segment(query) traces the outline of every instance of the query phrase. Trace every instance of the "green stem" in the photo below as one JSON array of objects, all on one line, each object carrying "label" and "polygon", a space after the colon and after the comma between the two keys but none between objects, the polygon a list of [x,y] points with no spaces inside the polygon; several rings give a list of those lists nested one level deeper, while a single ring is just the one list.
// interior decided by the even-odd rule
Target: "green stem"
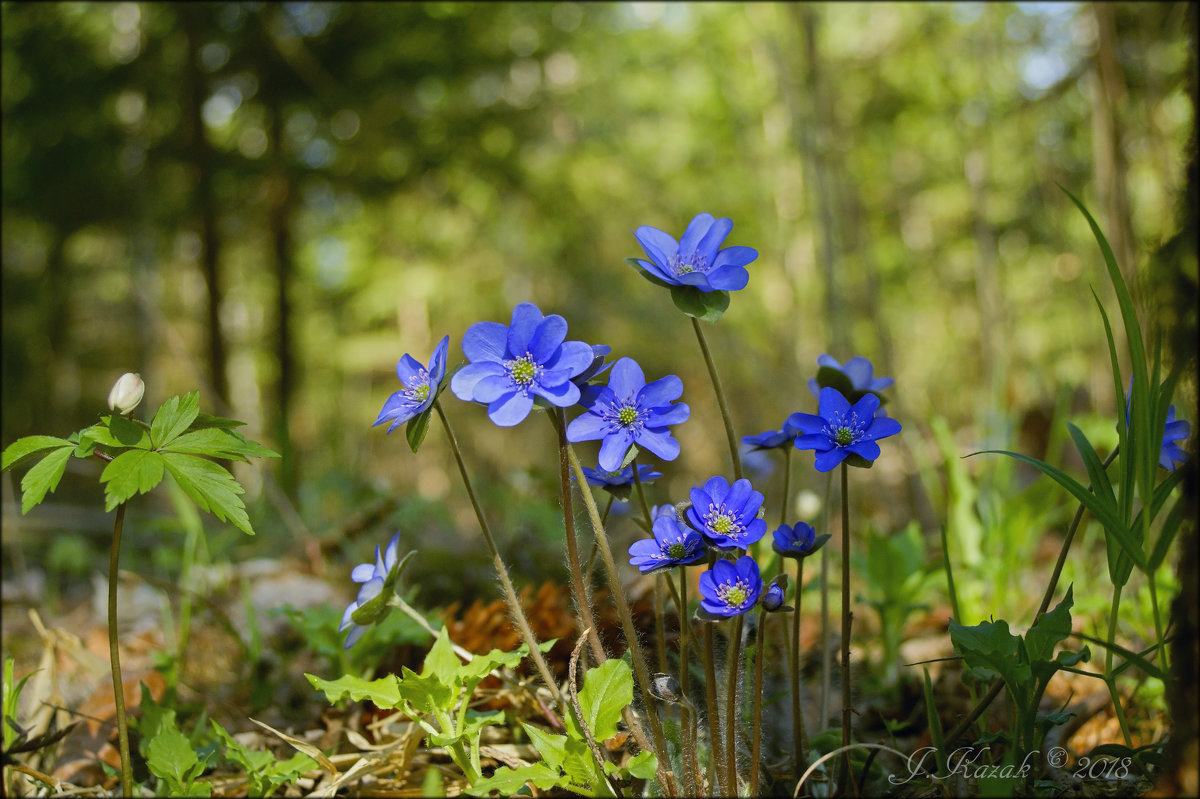
[{"label": "green stem", "polygon": [[691,317],[692,325],[699,343],[706,366],[713,384],[727,439],[733,465],[735,480],[743,477],[742,465],[738,445],[726,399],[719,376],[703,331],[698,319]]},{"label": "green stem", "polygon": [[1123,586],[1114,586],[1112,601],[1110,607],[1110,611],[1107,636],[1109,647],[1106,648],[1105,669],[1105,674],[1111,674],[1113,666],[1113,646],[1115,639],[1119,608]]},{"label": "green stem", "polygon": [[650,691],[650,677],[629,608],[621,587],[622,583],[592,493],[582,488],[587,485],[580,461],[569,443],[567,453],[574,474],[579,485],[608,577],[612,596],[616,605],[632,660],[634,673],[642,698],[652,737],[654,752],[658,760],[658,777],[665,793],[672,796],[678,792],[673,772],[669,768],[668,753],[660,719]]},{"label": "green stem", "polygon": [[[563,713],[567,713],[567,705],[552,674],[538,646],[538,642],[527,619],[506,567],[500,555],[482,508],[475,494],[458,442],[439,401],[435,399],[433,406],[437,413],[444,429],[467,493],[502,585],[505,596],[518,628],[539,673]],[[579,478],[582,484],[584,476],[580,473]]]},{"label": "green stem", "polygon": [[[588,558],[586,570],[586,584],[590,589],[594,584],[594,570],[596,561],[598,554],[598,543],[593,539],[592,546]],[[609,494],[606,506],[604,512],[601,517],[601,524],[607,525],[607,519],[615,501],[615,495]]]},{"label": "green stem", "polygon": [[803,558],[796,558],[796,583],[792,624],[792,644],[793,664],[791,672],[791,692],[793,724],[794,764],[797,780],[807,767],[805,754],[806,746],[800,691],[800,631],[801,609],[801,592],[803,585]]},{"label": "green stem", "polygon": [[750,761],[749,796],[758,796],[759,770],[759,762],[761,746],[762,689],[765,634],[767,616],[766,611],[760,608],[755,651],[755,664],[753,698],[754,705],[752,731],[752,741]]},{"label": "green stem", "polygon": [[[852,719],[850,665],[850,641],[853,616],[850,603],[850,562],[848,484],[848,466],[843,462],[841,466],[841,502],[842,506],[841,523],[842,569],[841,592],[842,616],[841,664],[842,682],[841,688],[842,698],[842,746],[849,747],[852,737]],[[843,769],[842,780],[850,775],[850,767],[849,749],[843,755]]]},{"label": "green stem", "polygon": [[[705,690],[706,712],[711,751],[710,770],[715,772],[713,790],[719,785],[724,791],[725,783],[725,762],[723,752],[723,734],[721,730],[716,689],[715,659],[713,633],[716,622],[706,621],[702,623],[703,636],[701,649],[705,676]],[[715,562],[716,554],[710,550],[708,558],[708,566],[710,570]]]},{"label": "green stem", "polygon": [[119,567],[119,557],[126,503],[122,502],[118,505],[115,517],[109,568],[108,601],[107,605],[110,660],[114,693],[115,711],[118,730],[122,793],[126,796],[133,796],[133,780],[128,725],[124,698],[123,683],[118,644],[118,607],[117,598]]},{"label": "green stem", "polygon": [[558,438],[561,496],[572,593],[578,616],[577,623],[582,630],[588,631],[588,641],[597,666],[608,658],[598,635],[598,628],[593,616],[589,586],[585,585],[578,547],[574,514],[569,460],[567,454],[566,424],[565,411],[558,407],[550,416],[554,424]]},{"label": "green stem", "polygon": [[[820,600],[822,676],[821,680],[819,725],[822,729],[828,722],[831,696],[832,659],[829,644],[829,558],[829,547],[822,547],[820,555]],[[826,477],[825,495],[822,507],[824,534],[830,534],[830,501],[833,475],[830,471]]]},{"label": "green stem", "polygon": [[738,614],[733,620],[733,632],[728,642],[727,661],[726,726],[725,746],[727,787],[726,792],[728,796],[738,796],[737,749],[737,708],[736,704],[739,682],[739,667],[743,621],[743,615]]},{"label": "green stem", "polygon": [[683,736],[683,751],[686,759],[685,776],[691,783],[686,789],[694,794],[700,792],[700,774],[698,756],[696,749],[695,725],[690,698],[689,646],[691,618],[688,612],[687,577],[686,566],[679,566],[680,670],[680,693],[683,700],[681,704],[681,736]]}]

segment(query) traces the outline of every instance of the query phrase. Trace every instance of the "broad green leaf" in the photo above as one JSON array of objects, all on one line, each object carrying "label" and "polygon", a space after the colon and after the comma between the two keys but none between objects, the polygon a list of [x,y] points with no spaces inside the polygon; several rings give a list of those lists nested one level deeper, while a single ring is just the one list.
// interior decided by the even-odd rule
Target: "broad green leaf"
[{"label": "broad green leaf", "polygon": [[611,796],[612,792],[599,769],[588,745],[581,739],[568,737],[565,746],[565,755],[562,768],[575,792],[586,793],[593,795]]},{"label": "broad green leaf", "polygon": [[562,765],[566,755],[566,747],[567,737],[563,735],[550,733],[522,721],[521,724],[533,745],[548,765],[553,769],[558,770]]},{"label": "broad green leaf", "polygon": [[633,699],[632,669],[623,660],[611,659],[585,672],[583,689],[579,691],[579,703],[588,726],[597,741],[604,741],[617,733],[622,711]]},{"label": "broad green leaf", "polygon": [[163,478],[164,468],[164,457],[157,452],[138,449],[124,451],[107,464],[99,480],[106,485],[106,511],[110,511],[136,494],[144,494],[156,487]]},{"label": "broad green leaf", "polygon": [[151,449],[150,435],[146,428],[131,420],[120,416],[103,416],[100,423],[91,426],[79,432],[81,442],[92,442],[106,447]]},{"label": "broad green leaf", "polygon": [[497,792],[502,796],[514,796],[524,787],[526,782],[530,782],[537,788],[544,791],[558,786],[566,780],[556,769],[552,769],[544,763],[533,763],[516,769],[506,766],[498,768],[491,777],[487,777],[464,789],[465,793],[475,796],[486,796],[493,792]]},{"label": "broad green leaf", "polygon": [[953,646],[963,657],[964,662],[977,677],[988,679],[998,676],[1003,680],[1013,694],[1025,694],[1031,687],[1032,672],[1027,662],[1022,662],[1021,653],[1022,646],[1020,638],[1010,632],[1006,620],[984,622],[971,627],[964,627],[952,619],[948,622]]},{"label": "broad green leaf", "polygon": [[728,308],[730,301],[729,293],[725,291],[704,292],[693,286],[683,286],[674,285],[670,287],[672,299],[677,308],[685,314],[705,322],[716,322]]},{"label": "broad green leaf", "polygon": [[192,430],[196,430],[208,428],[231,428],[243,426],[247,423],[238,420],[215,416],[200,411],[188,429]]},{"label": "broad green leaf", "polygon": [[2,466],[1,471],[5,471],[32,457],[48,451],[64,447],[74,447],[71,441],[51,436],[35,435],[20,438],[4,449],[0,459]]},{"label": "broad green leaf", "polygon": [[1071,634],[1071,617],[1070,610],[1073,605],[1073,585],[1069,585],[1064,597],[1053,610],[1039,617],[1027,632],[1024,637],[1028,654],[1031,661],[1042,661],[1047,662],[1053,659],[1055,646]]},{"label": "broad green leaf", "polygon": [[269,752],[252,750],[240,743],[235,739],[215,721],[210,719],[210,724],[219,739],[224,743],[226,758],[241,766],[250,778],[251,784],[248,794],[256,795],[261,792],[254,788],[258,782],[258,775],[275,762],[275,757]]},{"label": "broad green leaf", "polygon": [[159,447],[163,451],[201,455],[205,455],[215,458],[234,459],[245,461],[250,457],[279,457],[279,454],[257,443],[246,439],[235,431],[224,428],[213,427],[190,431],[182,434],[165,446]]},{"label": "broad green leaf", "polygon": [[68,442],[66,446],[51,451],[40,461],[27,471],[21,481],[22,495],[22,514],[26,513],[41,502],[47,493],[56,489],[65,470],[66,465],[75,450]]},{"label": "broad green leaf", "polygon": [[331,682],[307,673],[304,675],[316,689],[325,693],[327,699],[332,705],[348,697],[353,701],[369,700],[381,709],[395,709],[401,706],[401,696],[398,679],[394,674],[375,680],[369,681],[350,675],[345,675]]},{"label": "broad green leaf", "polygon": [[421,677],[435,676],[448,686],[453,684],[462,662],[454,652],[447,631],[444,627],[439,631],[437,638],[426,656],[422,666]]},{"label": "broad green leaf", "polygon": [[650,750],[643,750],[628,761],[624,768],[634,777],[645,780],[649,780],[656,775],[658,766],[656,757]]},{"label": "broad green leaf", "polygon": [[151,424],[151,434],[155,447],[162,448],[186,431],[199,414],[199,391],[193,391],[184,395],[170,398],[160,407]]},{"label": "broad green leaf", "polygon": [[223,521],[227,520],[247,534],[254,534],[242,501],[238,495],[244,493],[244,489],[230,473],[215,463],[196,456],[178,453],[167,452],[162,455],[167,469],[185,491],[202,510],[209,511]]},{"label": "broad green leaf", "polygon": [[147,747],[147,766],[152,773],[178,790],[186,787],[191,769],[198,763],[198,758],[186,736],[172,725],[159,730]]},{"label": "broad green leaf", "polygon": [[419,713],[450,713],[458,699],[458,686],[445,678],[438,674],[420,675],[406,667],[402,667],[402,673],[397,685],[401,698],[408,703]]}]

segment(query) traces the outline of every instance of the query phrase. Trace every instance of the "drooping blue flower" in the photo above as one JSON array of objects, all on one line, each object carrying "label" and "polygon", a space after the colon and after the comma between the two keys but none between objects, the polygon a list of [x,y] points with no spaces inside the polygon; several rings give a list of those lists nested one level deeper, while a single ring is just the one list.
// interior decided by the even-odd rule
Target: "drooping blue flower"
[{"label": "drooping blue flower", "polygon": [[[895,379],[888,377],[873,377],[873,364],[867,359],[860,356],[852,357],[844,366],[828,354],[823,354],[817,358],[818,367],[826,367],[840,371],[848,378],[855,392],[881,392],[893,385]],[[815,376],[808,381],[808,387],[813,396],[819,398],[822,386]]]},{"label": "drooping blue flower", "polygon": [[[608,472],[584,467],[583,471],[588,484],[602,488],[630,486],[634,483],[633,466],[631,465],[619,471]],[[650,466],[643,464],[638,464],[638,478],[643,484],[648,483],[662,476],[662,473],[653,470]]]},{"label": "drooping blue flower", "polygon": [[[813,528],[804,522],[798,522],[794,525],[782,524],[773,531],[773,538],[772,549],[781,556],[799,560],[815,553],[824,541],[819,541]],[[826,535],[821,539],[827,539]]]},{"label": "drooping blue flower", "polygon": [[1160,466],[1172,472],[1187,459],[1187,453],[1177,442],[1187,439],[1190,433],[1190,424],[1184,419],[1175,420],[1175,405],[1170,405],[1168,409],[1159,459]]},{"label": "drooping blue flower", "polygon": [[566,436],[569,442],[577,442],[602,439],[598,462],[601,469],[612,472],[619,470],[629,447],[635,444],[665,460],[675,460],[681,448],[667,427],[684,422],[690,417],[690,407],[684,403],[670,404],[682,394],[682,382],[677,376],[669,375],[646,385],[641,367],[632,358],[624,357],[614,363],[607,386],[584,386],[579,403],[588,411],[568,424]]},{"label": "drooping blue flower", "polygon": [[401,384],[401,390],[392,394],[385,403],[373,427],[388,421],[393,423],[385,430],[389,434],[399,425],[421,414],[432,405],[445,374],[449,336],[445,336],[437,345],[429,361],[428,370],[408,354],[403,355],[397,364],[397,375]]},{"label": "drooping blue flower", "polygon": [[868,392],[852,406],[838,390],[826,387],[821,390],[819,397],[819,414],[794,413],[788,419],[803,432],[795,441],[795,447],[800,450],[815,449],[815,465],[818,471],[828,472],[852,454],[872,462],[881,455],[877,440],[899,433],[902,425],[888,416],[875,416],[880,398]]},{"label": "drooping blue flower", "polygon": [[514,426],[525,419],[533,406],[536,396],[556,407],[568,407],[578,402],[580,389],[572,380],[592,366],[595,356],[591,346],[581,341],[565,341],[567,323],[561,316],[554,314],[546,316],[532,303],[521,303],[514,309],[510,326],[485,321],[473,324],[464,335],[462,349],[470,363],[455,374],[451,381],[451,390],[459,399],[487,404],[489,418],[500,427]]},{"label": "drooping blue flower", "polygon": [[713,546],[723,550],[740,549],[744,551],[766,534],[766,522],[756,517],[764,501],[764,495],[753,489],[750,481],[744,478],[736,480],[732,485],[722,476],[713,476],[701,487],[692,488],[690,494],[692,504],[686,512],[687,521],[704,535]]},{"label": "drooping blue flower", "polygon": [[667,505],[671,512],[658,512],[654,515],[651,532],[654,538],[637,540],[629,547],[630,563],[638,568],[644,575],[676,566],[682,566],[698,562],[707,556],[702,536],[679,520],[672,507]]},{"label": "drooping blue flower", "polygon": [[757,435],[742,437],[742,443],[748,447],[747,451],[752,452],[759,450],[782,448],[791,445],[795,438],[802,432],[792,424],[790,418],[784,422],[782,430],[769,430]]},{"label": "drooping blue flower", "polygon": [[355,612],[382,592],[389,574],[398,564],[398,548],[400,533],[396,532],[382,553],[377,545],[375,552],[376,556],[374,563],[365,563],[355,566],[351,573],[351,579],[362,585],[354,602],[349,605],[344,613],[338,632],[349,631],[343,648],[349,649],[361,638],[370,625],[383,620],[390,612],[391,606],[387,604],[382,605],[378,614],[365,625],[358,624],[352,618]]},{"label": "drooping blue flower", "polygon": [[735,246],[721,249],[721,245],[732,229],[732,221],[727,218],[718,219],[708,213],[701,213],[695,216],[678,242],[662,230],[648,226],[639,226],[634,235],[651,261],[636,260],[646,273],[668,285],[692,286],[703,292],[740,290],[748,284],[749,275],[745,266],[757,258],[758,252],[751,247]]},{"label": "drooping blue flower", "polygon": [[719,558],[709,570],[700,575],[698,584],[701,596],[700,607],[714,616],[730,617],[744,613],[751,609],[758,600],[763,588],[759,567],[754,558],[744,554],[735,563]]}]

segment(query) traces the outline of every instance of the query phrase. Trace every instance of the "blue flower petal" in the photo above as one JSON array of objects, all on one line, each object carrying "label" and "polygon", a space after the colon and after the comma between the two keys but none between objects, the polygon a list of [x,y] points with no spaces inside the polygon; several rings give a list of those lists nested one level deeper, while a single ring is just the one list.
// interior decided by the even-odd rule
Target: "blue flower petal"
[{"label": "blue flower petal", "polygon": [[533,406],[533,396],[515,391],[513,394],[498,399],[488,404],[488,415],[494,424],[503,427],[509,427],[517,425],[527,417]]},{"label": "blue flower petal", "polygon": [[815,459],[815,468],[821,472],[826,472],[830,471],[843,461],[847,453],[846,448],[837,447],[824,451],[817,451]]},{"label": "blue flower petal", "polygon": [[758,252],[755,248],[744,246],[734,246],[723,249],[719,252],[712,264],[711,270],[727,266],[745,266],[758,258]]},{"label": "blue flower petal", "polygon": [[506,357],[505,350],[507,335],[507,327],[497,322],[483,321],[472,324],[464,335],[462,343],[462,350],[465,357],[472,363],[482,361],[500,361]]},{"label": "blue flower petal", "polygon": [[727,265],[712,270],[706,274],[707,281],[713,289],[723,291],[737,291],[745,288],[749,281],[749,272],[744,268],[739,266]]},{"label": "blue flower petal", "polygon": [[817,434],[824,430],[825,424],[825,420],[819,415],[797,412],[790,415],[787,420],[786,424],[790,425],[802,433],[810,435]]},{"label": "blue flower petal", "polygon": [[682,423],[688,420],[690,416],[690,407],[685,403],[678,403],[661,410],[656,410],[652,416],[651,422],[655,428],[661,427],[667,425],[673,425]]},{"label": "blue flower petal", "polygon": [[628,357],[622,357],[614,365],[610,373],[608,388],[613,392],[617,399],[622,401],[635,396],[645,385],[644,373],[636,361]]},{"label": "blue flower petal", "polygon": [[601,445],[598,460],[599,466],[607,471],[617,471],[620,467],[625,455],[633,441],[630,435],[612,434],[605,437]]},{"label": "blue flower petal", "polygon": [[580,389],[568,379],[563,382],[556,384],[544,384],[540,381],[531,388],[533,393],[546,399],[552,404],[559,407],[569,407],[574,405],[579,401]]},{"label": "blue flower petal", "polygon": [[869,461],[873,461],[880,456],[881,450],[878,444],[873,440],[866,440],[848,445],[845,449],[849,452],[857,454]]},{"label": "blue flower petal", "polygon": [[544,319],[542,312],[532,303],[522,302],[514,308],[510,325],[507,330],[506,339],[506,345],[507,355],[514,357],[522,357],[530,348],[530,342]]},{"label": "blue flower petal", "polygon": [[636,442],[639,447],[649,451],[663,460],[670,461],[678,457],[680,450],[680,446],[677,440],[673,438],[670,432],[665,429],[653,428],[646,428],[637,438]]},{"label": "blue flower petal", "polygon": [[478,363],[472,363],[465,366],[455,374],[451,381],[451,391],[459,399],[465,401],[473,401],[475,388],[479,382],[488,377],[496,375],[505,375],[506,373],[502,365],[494,361],[482,361]]},{"label": "blue flower petal", "polygon": [[833,416],[847,413],[851,408],[850,404],[840,392],[830,387],[826,387],[821,390],[819,401],[819,415],[823,420],[832,418]]},{"label": "blue flower petal", "polygon": [[593,347],[581,341],[564,341],[557,353],[543,362],[545,369],[557,371],[567,371],[572,378],[582,374],[591,367],[596,358]]},{"label": "blue flower petal", "polygon": [[[555,314],[547,316],[535,329],[533,335],[526,345],[535,362],[543,364],[556,355],[556,350],[563,344],[567,333],[567,322],[562,316]],[[591,360],[590,346],[587,353],[589,365]],[[514,355],[519,352],[514,350]]]},{"label": "blue flower petal", "polygon": [[711,213],[703,212],[696,215],[691,221],[679,242],[677,253],[683,255],[689,255],[696,251],[701,241],[716,221],[715,217]]},{"label": "blue flower petal", "polygon": [[634,233],[635,238],[659,268],[665,270],[669,268],[670,257],[678,252],[678,242],[671,236],[662,230],[649,226],[640,226]]},{"label": "blue flower petal", "polygon": [[404,354],[398,362],[396,372],[400,381],[407,389],[413,382],[417,380],[424,367],[409,354]]},{"label": "blue flower petal", "polygon": [[891,417],[881,416],[876,416],[869,428],[868,432],[874,440],[885,438],[899,433],[902,429],[900,423]]},{"label": "blue flower petal", "polygon": [[571,421],[568,425],[566,435],[568,441],[574,443],[599,439],[604,437],[609,431],[610,424],[601,417],[592,413],[585,413]]},{"label": "blue flower petal", "polygon": [[515,390],[512,379],[506,374],[493,374],[483,378],[475,384],[471,397],[474,402],[490,403]]},{"label": "blue flower petal", "polygon": [[655,408],[667,405],[681,396],[683,391],[683,385],[681,379],[674,375],[668,375],[643,386],[639,396],[639,405],[649,408]]},{"label": "blue flower petal", "polygon": [[[720,218],[714,220],[702,237],[695,245],[695,250],[704,256],[710,267],[715,263],[721,245],[732,230],[733,224],[731,219],[725,218]],[[684,249],[681,241],[681,251]]]}]

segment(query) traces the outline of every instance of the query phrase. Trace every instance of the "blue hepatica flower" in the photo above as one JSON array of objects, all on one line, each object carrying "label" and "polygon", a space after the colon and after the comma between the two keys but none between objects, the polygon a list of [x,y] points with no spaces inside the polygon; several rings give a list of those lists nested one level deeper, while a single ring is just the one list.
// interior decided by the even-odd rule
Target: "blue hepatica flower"
[{"label": "blue hepatica flower", "polygon": [[1175,408],[1172,404],[1168,409],[1159,459],[1159,464],[1169,471],[1175,471],[1176,467],[1187,459],[1187,453],[1177,442],[1187,439],[1190,433],[1190,424],[1185,420],[1175,418]]},{"label": "blue hepatica flower", "polygon": [[[588,484],[599,487],[617,487],[628,486],[634,484],[633,466],[631,465],[619,471],[608,472],[584,467],[583,471]],[[662,473],[653,470],[648,465],[638,464],[638,477],[643,484],[650,482],[662,476]]]},{"label": "blue hepatica flower", "polygon": [[690,415],[690,407],[684,403],[670,404],[682,394],[682,382],[677,376],[669,375],[646,385],[641,367],[631,358],[625,357],[618,360],[613,366],[607,386],[584,386],[579,403],[588,411],[569,423],[566,433],[569,442],[577,442],[602,439],[598,462],[601,469],[610,472],[618,471],[630,446],[635,444],[665,460],[674,460],[681,449],[667,427],[686,421]]},{"label": "blue hepatica flower", "polygon": [[768,612],[774,612],[782,609],[785,599],[785,592],[783,587],[776,581],[772,581],[760,599],[761,606]]},{"label": "blue hepatica flower", "polygon": [[[893,385],[895,379],[888,377],[873,377],[873,364],[867,359],[860,356],[853,357],[843,365],[826,353],[817,358],[818,366],[831,368],[842,372],[849,380],[855,392],[881,392]],[[815,376],[808,381],[808,387],[813,396],[819,398],[822,387]]]},{"label": "blue hepatica flower", "polygon": [[820,548],[814,529],[809,525],[803,522],[798,522],[793,526],[783,524],[773,531],[772,549],[781,556],[797,559],[802,559],[816,552]]},{"label": "blue hepatica flower", "polygon": [[532,408],[536,395],[555,407],[569,407],[579,401],[580,389],[572,380],[592,367],[595,355],[591,346],[581,341],[564,341],[568,323],[559,315],[544,316],[532,303],[521,303],[514,309],[510,326],[485,321],[473,324],[463,337],[462,350],[470,363],[455,374],[451,381],[451,390],[459,399],[487,404],[489,418],[500,427],[514,426],[524,420]]},{"label": "blue hepatica flower", "polygon": [[756,517],[764,501],[764,494],[754,490],[747,479],[738,479],[731,485],[723,476],[713,476],[702,487],[692,488],[690,494],[692,504],[686,512],[688,522],[705,536],[712,545],[723,550],[738,549],[745,550],[764,536],[766,532],[766,522]]},{"label": "blue hepatica flower", "polygon": [[651,532],[654,538],[637,540],[629,547],[630,563],[638,568],[644,575],[676,566],[682,566],[698,562],[707,555],[702,536],[679,520],[672,507],[668,505],[669,513],[656,508]]},{"label": "blue hepatica flower", "polygon": [[801,434],[800,430],[792,424],[790,418],[784,424],[782,430],[771,430],[752,436],[746,436],[742,437],[742,443],[748,447],[748,453],[760,450],[782,448],[791,445],[795,438]]},{"label": "blue hepatica flower", "polygon": [[357,624],[353,618],[355,612],[383,591],[389,573],[398,565],[398,546],[400,533],[396,532],[382,553],[377,545],[375,562],[359,564],[351,571],[351,580],[362,584],[355,601],[349,605],[344,613],[339,628],[339,632],[349,631],[344,645],[347,650],[356,643],[366,631],[370,625],[383,620],[390,612],[391,608],[390,604],[383,604],[377,616],[369,620],[365,625]]},{"label": "blue hepatica flower", "polygon": [[647,274],[668,285],[692,286],[703,292],[740,290],[747,285],[749,276],[745,266],[757,258],[758,252],[751,247],[735,246],[721,249],[721,245],[732,229],[732,221],[726,218],[717,219],[710,213],[701,213],[695,216],[678,242],[662,230],[648,226],[639,226],[634,235],[651,261],[636,260]]},{"label": "blue hepatica flower", "polygon": [[401,390],[392,394],[385,403],[373,427],[388,421],[392,422],[385,432],[390,433],[399,425],[421,414],[432,405],[445,374],[449,336],[445,336],[436,347],[430,359],[428,370],[408,354],[403,355],[397,365],[397,375],[401,384]]},{"label": "blue hepatica flower", "polygon": [[815,465],[818,471],[828,472],[852,454],[872,462],[881,455],[877,440],[899,433],[902,425],[887,416],[875,416],[880,399],[872,393],[866,394],[852,406],[838,390],[826,387],[819,394],[819,414],[793,413],[788,420],[803,432],[795,441],[795,447],[800,450],[815,449]]},{"label": "blue hepatica flower", "polygon": [[751,609],[758,600],[763,588],[759,567],[754,558],[744,554],[735,563],[719,558],[710,569],[699,576],[700,606],[714,616],[729,617],[742,614]]}]

